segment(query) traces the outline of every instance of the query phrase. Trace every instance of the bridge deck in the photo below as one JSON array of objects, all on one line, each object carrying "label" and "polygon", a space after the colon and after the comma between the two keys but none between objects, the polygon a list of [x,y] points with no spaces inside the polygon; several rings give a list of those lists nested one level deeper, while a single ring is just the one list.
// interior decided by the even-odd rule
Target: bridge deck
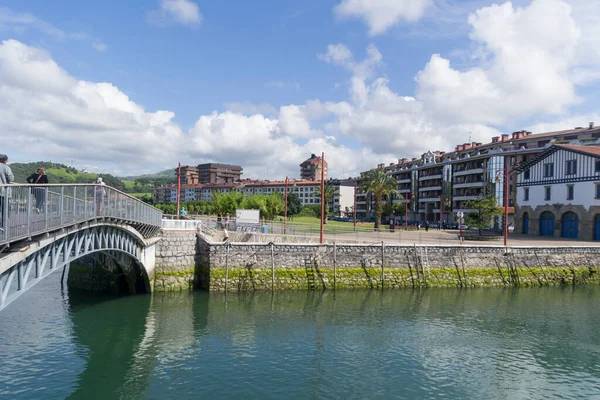
[{"label": "bridge deck", "polygon": [[0,245],[6,245],[41,234],[54,231],[92,220],[105,218],[135,226],[144,237],[152,237],[161,227],[162,211],[120,191],[104,185],[14,185],[0,185]]}]

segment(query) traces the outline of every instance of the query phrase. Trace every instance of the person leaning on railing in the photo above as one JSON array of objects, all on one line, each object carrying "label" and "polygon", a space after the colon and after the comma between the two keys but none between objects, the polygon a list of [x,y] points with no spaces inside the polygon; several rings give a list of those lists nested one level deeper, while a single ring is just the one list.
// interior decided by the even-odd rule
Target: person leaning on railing
[{"label": "person leaning on railing", "polygon": [[[7,164],[8,158],[6,154],[0,154],[0,184],[12,184],[14,181],[14,176],[11,169]],[[2,187],[0,190],[0,232],[4,232],[5,222],[9,215],[4,215],[5,201],[8,202],[9,192],[9,188]]]}]

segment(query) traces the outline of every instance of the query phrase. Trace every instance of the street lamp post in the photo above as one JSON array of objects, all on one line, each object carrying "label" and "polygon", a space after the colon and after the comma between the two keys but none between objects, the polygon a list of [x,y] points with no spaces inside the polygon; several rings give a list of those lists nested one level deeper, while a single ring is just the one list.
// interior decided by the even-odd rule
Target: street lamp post
[{"label": "street lamp post", "polygon": [[406,192],[405,197],[405,230],[408,230],[408,222],[407,220],[409,203],[408,202],[408,198],[410,194],[410,192]]},{"label": "street lamp post", "polygon": [[507,158],[505,158],[505,164],[504,171],[498,170],[496,176],[496,181],[499,182],[501,178],[504,179],[504,220],[503,229],[504,245],[506,248],[508,241],[508,205],[509,201],[508,192],[509,187],[508,183],[509,177],[509,163],[507,162]]},{"label": "street lamp post", "polygon": [[354,231],[356,231],[356,226],[357,222],[356,217],[356,210],[357,188],[357,184],[355,181],[354,190],[354,196],[353,215],[353,219]]},{"label": "street lamp post", "polygon": [[180,220],[180,201],[181,181],[181,165],[182,164],[178,163],[177,176],[177,205],[176,218]]},{"label": "street lamp post", "polygon": [[324,215],[325,211],[324,196],[324,190],[325,192],[324,186],[325,182],[324,181],[324,170],[325,166],[324,157],[324,152],[322,152],[321,163],[321,210],[320,233],[320,243],[322,244],[324,240]]},{"label": "street lamp post", "polygon": [[509,170],[509,166],[505,160],[504,183],[504,246],[507,247],[508,229],[508,186]]},{"label": "street lamp post", "polygon": [[284,213],[284,227],[283,231],[285,236],[287,229],[287,220],[288,200],[288,178],[286,175],[285,182],[285,186]]}]

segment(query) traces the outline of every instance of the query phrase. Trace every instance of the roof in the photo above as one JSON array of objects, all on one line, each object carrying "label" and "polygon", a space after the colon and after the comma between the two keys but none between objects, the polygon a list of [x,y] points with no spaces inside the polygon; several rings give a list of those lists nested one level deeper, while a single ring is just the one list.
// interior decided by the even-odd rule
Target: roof
[{"label": "roof", "polygon": [[518,143],[530,140],[535,139],[559,136],[570,134],[577,134],[585,132],[600,132],[600,126],[592,128],[586,128],[572,129],[557,131],[542,133],[534,134],[518,139],[511,139],[511,141]]},{"label": "roof", "polygon": [[561,144],[557,145],[553,145],[547,149],[537,154],[534,158],[527,162],[513,169],[518,173],[530,168],[534,165],[538,163],[550,155],[560,150],[565,150],[593,157],[600,158],[600,147],[596,145],[590,145],[586,146],[582,145],[576,145]]},{"label": "roof", "polygon": [[556,145],[556,146],[582,154],[591,156],[596,157],[600,157],[600,146],[594,145],[590,145],[586,146],[582,145],[578,145],[560,144],[561,145]]}]

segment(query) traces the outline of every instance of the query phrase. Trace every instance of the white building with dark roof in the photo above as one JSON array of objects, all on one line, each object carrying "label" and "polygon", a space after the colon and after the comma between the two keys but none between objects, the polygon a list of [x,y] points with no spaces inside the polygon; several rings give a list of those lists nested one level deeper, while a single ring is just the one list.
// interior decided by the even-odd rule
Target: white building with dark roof
[{"label": "white building with dark roof", "polygon": [[587,240],[600,240],[600,145],[582,145],[558,144],[550,147],[517,168],[517,205],[515,219],[515,232],[537,236],[551,236]]}]

